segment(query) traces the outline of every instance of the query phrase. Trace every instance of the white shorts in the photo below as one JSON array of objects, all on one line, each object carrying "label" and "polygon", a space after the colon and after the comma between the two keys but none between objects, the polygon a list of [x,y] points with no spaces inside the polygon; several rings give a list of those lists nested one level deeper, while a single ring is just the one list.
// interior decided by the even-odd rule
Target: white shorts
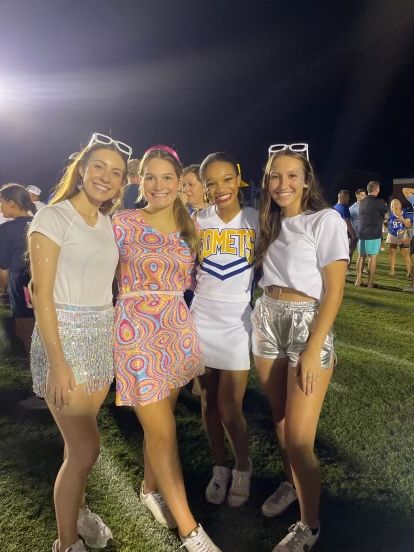
[{"label": "white shorts", "polygon": [[191,306],[191,311],[199,336],[206,367],[224,370],[250,370],[251,312],[250,303],[228,303],[201,298],[196,293]]}]

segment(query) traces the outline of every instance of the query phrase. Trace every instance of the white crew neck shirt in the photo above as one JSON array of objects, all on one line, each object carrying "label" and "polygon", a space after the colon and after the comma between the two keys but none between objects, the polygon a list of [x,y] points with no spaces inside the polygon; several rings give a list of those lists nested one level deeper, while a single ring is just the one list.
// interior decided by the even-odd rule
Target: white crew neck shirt
[{"label": "white crew neck shirt", "polygon": [[60,248],[54,287],[54,301],[58,303],[82,306],[99,306],[112,304],[112,284],[119,257],[118,250],[113,233],[110,217],[98,211],[98,219],[94,227],[89,226],[68,199],[61,202],[43,207],[34,217],[30,225],[28,234],[39,232],[55,242]]},{"label": "white crew neck shirt", "polygon": [[322,269],[329,264],[338,260],[349,261],[349,247],[346,224],[339,214],[333,209],[329,208],[316,212],[306,212],[293,217],[281,219],[281,228],[280,233],[276,240],[270,244],[263,261],[263,274],[258,285],[263,288],[274,285],[294,289],[320,301],[324,293],[323,276]]}]

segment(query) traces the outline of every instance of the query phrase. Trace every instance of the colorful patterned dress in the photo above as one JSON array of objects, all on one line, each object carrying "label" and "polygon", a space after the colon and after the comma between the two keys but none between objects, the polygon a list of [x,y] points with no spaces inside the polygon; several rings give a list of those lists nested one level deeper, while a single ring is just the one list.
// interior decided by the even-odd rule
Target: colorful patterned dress
[{"label": "colorful patterned dress", "polygon": [[116,212],[113,218],[113,228],[120,255],[120,265],[118,273],[119,295],[116,307],[115,324],[114,357],[116,369],[116,405],[121,406],[141,406],[162,400],[170,395],[170,389],[184,386],[195,377],[204,373],[204,363],[193,319],[183,299],[183,292],[194,284],[195,258],[185,241],[181,239],[179,233],[165,234],[159,232],[148,224],[143,217],[139,209]]}]

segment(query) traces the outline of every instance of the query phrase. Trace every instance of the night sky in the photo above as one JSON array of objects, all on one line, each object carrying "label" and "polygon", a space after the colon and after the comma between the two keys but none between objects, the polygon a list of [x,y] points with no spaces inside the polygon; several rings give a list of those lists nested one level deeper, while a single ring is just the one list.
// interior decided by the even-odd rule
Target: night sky
[{"label": "night sky", "polygon": [[240,161],[243,179],[259,182],[269,143],[309,141],[310,155],[330,200],[342,186],[353,190],[377,174],[384,186],[384,196],[390,190],[392,178],[414,176],[414,0],[311,1],[155,0],[150,2],[134,0],[0,0],[0,184],[10,181],[37,185],[46,191],[53,186],[67,156],[85,144],[93,131],[103,132],[132,145],[137,158],[148,147],[159,142],[175,146],[185,164],[201,161],[210,152],[227,149]]}]

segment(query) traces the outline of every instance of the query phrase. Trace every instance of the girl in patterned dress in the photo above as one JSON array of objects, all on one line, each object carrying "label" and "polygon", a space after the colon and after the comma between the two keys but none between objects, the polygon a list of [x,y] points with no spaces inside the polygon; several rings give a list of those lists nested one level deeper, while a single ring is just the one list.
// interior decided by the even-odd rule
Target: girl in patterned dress
[{"label": "girl in patterned dress", "polygon": [[204,364],[193,320],[183,298],[183,290],[190,287],[193,277],[198,246],[197,232],[187,211],[178,196],[182,167],[176,152],[166,146],[154,146],[145,153],[140,168],[142,193],[147,202],[146,208],[121,211],[113,217],[113,227],[120,254],[118,278],[120,292],[116,306],[114,355],[116,368],[116,404],[133,408],[144,430],[144,480],[141,487],[140,498],[160,524],[170,528],[178,526],[180,537],[188,551],[215,552],[219,550],[196,522],[188,506],[177,447],[174,409],[181,388],[195,377],[204,373]]}]

